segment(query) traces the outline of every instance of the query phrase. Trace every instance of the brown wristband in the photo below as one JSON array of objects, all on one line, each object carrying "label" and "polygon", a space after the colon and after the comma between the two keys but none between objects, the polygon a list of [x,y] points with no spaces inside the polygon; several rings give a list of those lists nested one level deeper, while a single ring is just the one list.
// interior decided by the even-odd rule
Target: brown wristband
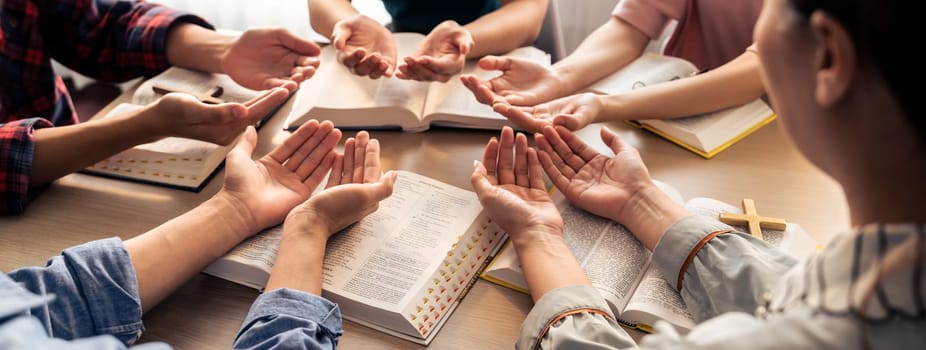
[{"label": "brown wristband", "polygon": [[715,231],[707,235],[700,240],[690,252],[683,264],[678,274],[677,283],[677,287],[678,291],[681,291],[684,274],[687,270],[689,266],[696,256],[699,251],[711,240],[717,236],[726,233],[733,232],[733,230],[728,229],[726,230]]}]

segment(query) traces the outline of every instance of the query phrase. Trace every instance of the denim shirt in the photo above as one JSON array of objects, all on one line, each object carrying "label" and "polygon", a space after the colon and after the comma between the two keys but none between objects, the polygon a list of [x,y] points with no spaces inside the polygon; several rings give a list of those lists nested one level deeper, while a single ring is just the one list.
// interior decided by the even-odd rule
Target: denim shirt
[{"label": "denim shirt", "polygon": [[[25,267],[0,276],[0,349],[125,349],[137,341],[144,330],[141,305],[135,271],[120,239],[112,238],[93,242],[66,249],[61,255],[50,259],[45,267]],[[234,342],[235,349],[271,349],[275,348],[334,349],[342,332],[340,312],[336,305],[320,297],[296,290],[280,289],[260,295],[252,306]],[[168,345],[161,343],[144,343],[131,349],[171,349]]]}]

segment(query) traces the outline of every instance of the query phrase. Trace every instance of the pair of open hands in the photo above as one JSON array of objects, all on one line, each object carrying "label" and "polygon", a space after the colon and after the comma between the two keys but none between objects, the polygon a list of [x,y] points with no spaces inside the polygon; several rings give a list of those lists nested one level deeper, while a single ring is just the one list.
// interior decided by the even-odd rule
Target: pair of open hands
[{"label": "pair of open hands", "polygon": [[589,93],[560,97],[570,93],[563,78],[555,71],[545,66],[525,59],[512,57],[486,56],[479,61],[480,68],[487,70],[499,70],[502,74],[492,79],[485,81],[473,75],[461,75],[462,82],[475,96],[479,102],[492,106],[493,110],[505,116],[521,129],[538,132],[548,125],[560,125],[570,130],[578,130],[597,120],[603,105],[596,95]]},{"label": "pair of open hands", "polygon": [[467,55],[474,47],[474,40],[469,31],[453,21],[444,21],[433,29],[419,46],[412,56],[404,57],[402,62],[397,61],[396,44],[391,32],[382,25],[371,18],[359,14],[344,19],[335,24],[333,32],[333,44],[338,53],[338,60],[357,75],[368,76],[373,79],[395,76],[401,79],[424,81],[437,81],[446,82],[463,69]]},{"label": "pair of open hands", "polygon": [[[380,201],[391,195],[397,176],[393,171],[382,175],[379,142],[364,131],[346,140],[343,153],[336,153],[335,148],[342,136],[341,131],[335,128],[330,121],[320,122],[313,119],[302,126],[271,152],[257,160],[251,158],[258,138],[253,127],[247,127],[243,136],[227,156],[225,182],[224,187],[217,196],[228,198],[248,224],[247,232],[255,233],[264,228],[277,224],[286,218],[286,224],[301,227],[321,225],[321,231],[330,235],[361,219],[376,210]],[[327,174],[328,180],[324,190],[313,194]]]},{"label": "pair of open hands", "polygon": [[615,154],[611,157],[598,153],[563,126],[545,126],[540,133],[534,135],[537,149],[528,147],[527,137],[520,133],[516,136],[511,128],[503,128],[499,140],[493,137],[487,144],[482,162],[475,162],[471,182],[482,204],[493,219],[514,239],[532,239],[538,235],[563,235],[563,223],[560,213],[550,198],[543,180],[544,172],[572,204],[597,215],[621,222],[628,219],[625,208],[633,197],[655,186],[637,150],[622,140],[607,128],[602,128],[601,138]]}]

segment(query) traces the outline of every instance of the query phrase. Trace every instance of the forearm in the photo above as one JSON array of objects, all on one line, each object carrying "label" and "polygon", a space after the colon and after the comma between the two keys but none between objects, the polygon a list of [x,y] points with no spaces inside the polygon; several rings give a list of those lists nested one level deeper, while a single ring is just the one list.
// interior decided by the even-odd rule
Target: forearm
[{"label": "forearm", "polygon": [[517,253],[524,272],[524,276],[530,290],[532,298],[535,302],[548,292],[561,287],[577,285],[589,285],[590,283],[578,262],[565,243],[561,234],[523,232],[519,234],[512,234],[512,243]]},{"label": "forearm", "polygon": [[30,186],[42,185],[68,174],[72,173],[138,144],[154,141],[156,137],[151,132],[152,126],[147,124],[143,111],[135,111],[129,116],[112,118],[68,126],[39,129],[35,131],[35,146],[30,174]]},{"label": "forearm", "polygon": [[222,73],[221,61],[227,51],[236,40],[235,36],[222,34],[197,25],[182,23],[172,28],[168,34],[166,54],[170,65],[182,67],[212,73]]},{"label": "forearm", "polygon": [[336,23],[341,20],[358,14],[359,12],[351,6],[350,1],[340,0],[308,0],[311,27],[318,33],[332,39],[333,30]]},{"label": "forearm", "polygon": [[596,121],[638,119],[667,119],[707,113],[748,103],[764,95],[765,91],[760,77],[758,57],[750,50],[733,60],[716,69],[695,76],[637,89],[627,93],[602,97],[604,110]]},{"label": "forearm", "polygon": [[553,65],[552,69],[560,76],[564,84],[564,95],[571,94],[615,71],[625,66],[640,56],[648,43],[649,39],[645,34],[620,18],[612,16],[609,21],[602,25],[586,38],[572,54]]},{"label": "forearm", "polygon": [[503,54],[519,47],[531,45],[539,34],[547,8],[547,0],[516,0],[514,1],[506,1],[496,10],[483,16],[463,26],[472,34],[475,44],[473,49],[467,54],[467,58],[479,58],[486,55],[495,54]]},{"label": "forearm", "polygon": [[242,214],[245,209],[240,203],[221,192],[188,212],[165,223],[143,234],[126,241],[125,245],[136,272],[142,306],[145,311],[150,310],[173,291],[194,275],[242,241],[253,234],[255,229],[244,218],[249,217]]},{"label": "forearm", "polygon": [[310,224],[304,226],[288,227],[284,223],[284,232],[273,268],[265,290],[270,291],[282,288],[294,289],[321,296],[322,282],[322,268],[328,234],[321,226]]}]

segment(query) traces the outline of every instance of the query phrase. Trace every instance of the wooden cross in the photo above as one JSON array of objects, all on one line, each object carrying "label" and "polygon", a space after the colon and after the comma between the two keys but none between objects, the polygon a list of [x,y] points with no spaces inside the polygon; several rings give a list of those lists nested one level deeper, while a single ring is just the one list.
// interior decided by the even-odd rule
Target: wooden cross
[{"label": "wooden cross", "polygon": [[748,224],[749,232],[758,239],[763,239],[762,232],[762,228],[779,231],[784,231],[787,227],[786,221],[783,219],[758,216],[754,201],[751,199],[743,199],[742,204],[745,214],[737,214],[724,212],[719,215],[720,221],[730,225],[739,225]]},{"label": "wooden cross", "polygon": [[204,103],[211,104],[220,104],[225,102],[223,99],[217,98],[224,93],[224,89],[220,86],[216,86],[210,90],[205,94],[201,94],[183,90],[169,88],[155,84],[151,86],[153,91],[158,94],[166,94],[175,92],[188,94],[191,95]]}]

